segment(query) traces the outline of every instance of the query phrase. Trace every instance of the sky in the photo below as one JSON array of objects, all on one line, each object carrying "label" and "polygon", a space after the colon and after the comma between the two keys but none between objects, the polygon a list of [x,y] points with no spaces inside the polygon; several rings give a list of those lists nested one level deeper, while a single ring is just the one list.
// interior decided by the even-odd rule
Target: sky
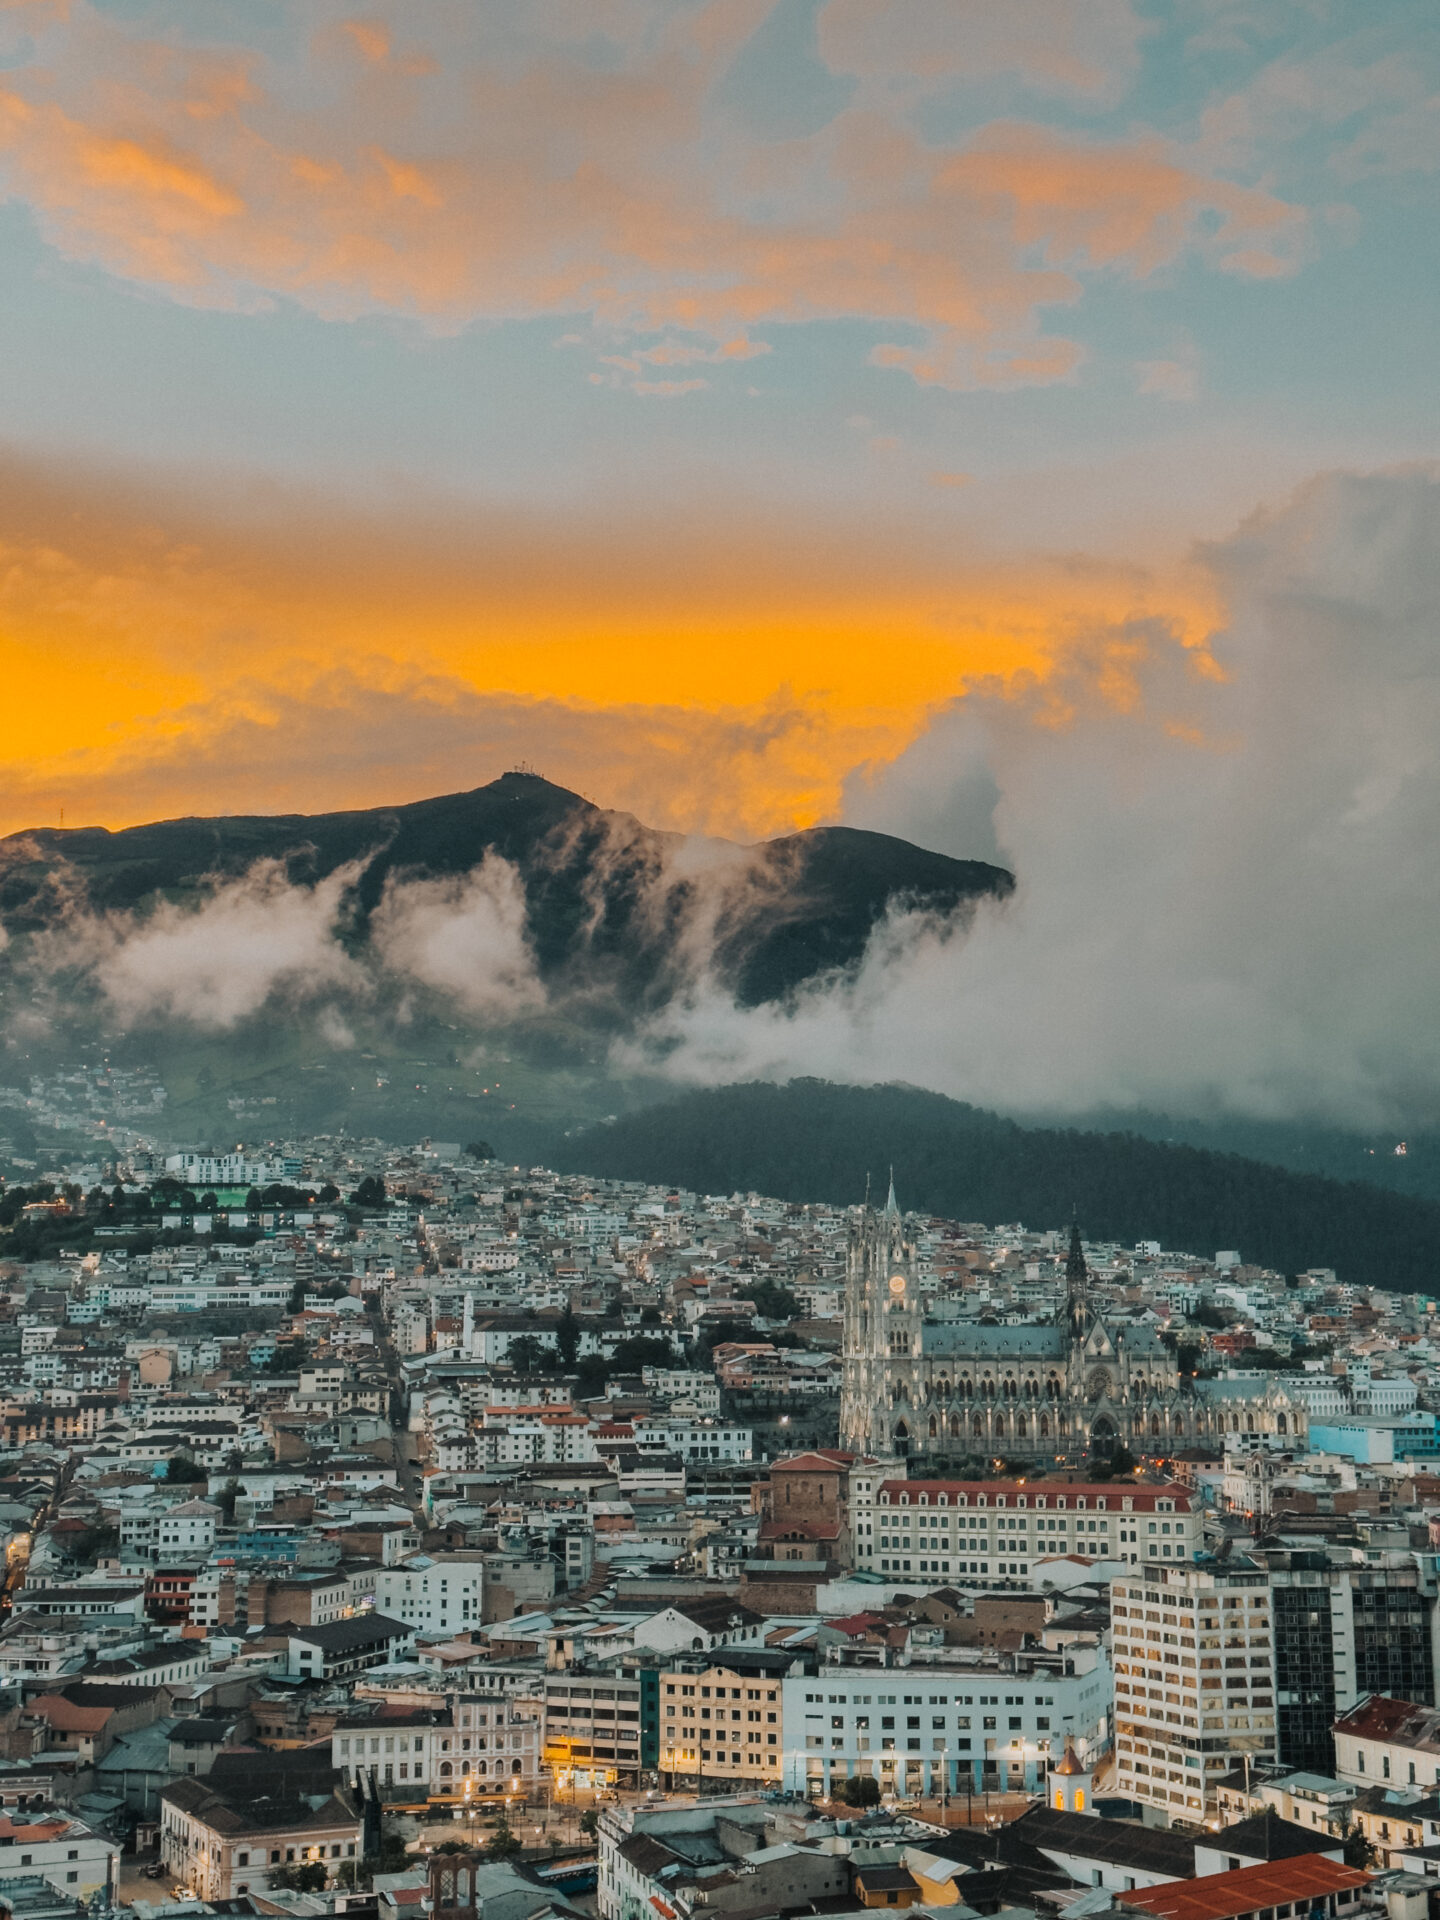
[{"label": "sky", "polygon": [[993,767],[955,774],[956,714],[985,706],[1053,742],[1091,711],[1146,716],[1145,744],[1181,754],[1198,725],[1221,753],[1239,720],[1191,709],[1240,677],[1256,538],[1285,541],[1327,483],[1352,503],[1340,542],[1362,539],[1372,511],[1340,475],[1428,500],[1437,441],[1435,185],[1440,158],[1440,22],[1424,0],[679,0],[420,0],[356,9],[321,0],[2,0],[0,19],[0,648],[7,685],[0,828],[390,803],[478,784],[519,763],[661,826],[748,838],[842,818],[1004,857]]}]

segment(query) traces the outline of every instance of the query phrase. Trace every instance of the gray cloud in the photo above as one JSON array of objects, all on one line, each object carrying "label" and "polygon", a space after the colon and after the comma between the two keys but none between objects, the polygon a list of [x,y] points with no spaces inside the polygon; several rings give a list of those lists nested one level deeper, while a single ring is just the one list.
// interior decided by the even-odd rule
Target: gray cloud
[{"label": "gray cloud", "polygon": [[913,915],[884,926],[855,978],[809,989],[793,1008],[743,1012],[704,987],[654,1029],[673,1075],[706,1079],[813,1071],[852,1080],[903,1079],[1013,1111],[1086,1111],[1107,1104],[1266,1116],[1325,1115],[1360,1125],[1440,1112],[1440,851],[1440,474],[1409,472],[1323,476],[1203,554],[1226,593],[1232,617],[1214,646],[1221,673],[1208,672],[1159,630],[1095,634],[1056,681],[1018,697],[977,689],[872,786],[853,792],[849,818],[971,854],[996,847],[1020,878],[1013,901],[982,910],[968,936]]}]

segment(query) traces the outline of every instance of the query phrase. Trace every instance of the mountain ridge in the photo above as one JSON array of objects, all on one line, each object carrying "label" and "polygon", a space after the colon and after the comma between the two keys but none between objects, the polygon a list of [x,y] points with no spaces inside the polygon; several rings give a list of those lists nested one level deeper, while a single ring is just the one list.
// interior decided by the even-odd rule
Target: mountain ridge
[{"label": "mountain ridge", "polygon": [[815,975],[858,963],[872,929],[892,907],[912,906],[946,915],[967,911],[981,898],[1004,899],[1015,883],[1005,869],[932,852],[897,838],[846,827],[813,828],[751,845],[657,830],[530,773],[510,772],[479,788],[389,807],[316,814],[188,816],[115,830],[94,827],[29,829],[0,839],[0,915],[12,933],[38,930],[54,922],[62,886],[80,886],[93,909],[135,913],[158,898],[198,899],[216,882],[238,877],[261,861],[279,862],[294,885],[313,885],[352,863],[358,869],[347,902],[353,938],[361,939],[392,877],[460,877],[496,854],[516,868],[525,897],[526,929],[540,975],[549,984],[597,972],[623,1004],[650,1005],[673,990],[677,938],[708,887],[714,895],[711,957],[718,976],[746,1006],[782,997]]}]

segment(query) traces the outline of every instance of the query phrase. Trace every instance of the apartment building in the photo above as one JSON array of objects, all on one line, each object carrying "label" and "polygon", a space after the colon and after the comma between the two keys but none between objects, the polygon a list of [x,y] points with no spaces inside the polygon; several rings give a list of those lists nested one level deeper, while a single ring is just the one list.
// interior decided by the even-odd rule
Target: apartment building
[{"label": "apartment building", "polygon": [[1046,1660],[1024,1656],[927,1662],[898,1668],[809,1662],[809,1671],[793,1672],[783,1683],[784,1786],[788,1791],[827,1796],[843,1778],[866,1774],[897,1795],[1041,1789],[1051,1762],[1071,1736],[1082,1754],[1096,1754],[1110,1744],[1112,1673],[1102,1648],[1077,1646]]},{"label": "apartment building", "polygon": [[656,1767],[659,1750],[659,1674],[655,1669],[631,1664],[613,1669],[575,1669],[545,1676],[543,1698],[543,1758],[557,1785],[584,1788],[617,1784],[638,1785],[641,1770]]},{"label": "apartment building", "polygon": [[1274,1761],[1276,1748],[1272,1606],[1267,1570],[1252,1560],[1238,1558],[1188,1567],[1146,1565],[1112,1585],[1116,1792],[1148,1804],[1169,1821],[1200,1821],[1213,1799],[1218,1778],[1233,1768]]},{"label": "apartment building", "polygon": [[725,1646],[706,1663],[685,1663],[660,1678],[660,1771],[671,1787],[699,1789],[704,1781],[724,1781],[737,1787],[780,1786],[783,1773],[783,1680],[795,1662],[794,1654],[766,1648]]}]

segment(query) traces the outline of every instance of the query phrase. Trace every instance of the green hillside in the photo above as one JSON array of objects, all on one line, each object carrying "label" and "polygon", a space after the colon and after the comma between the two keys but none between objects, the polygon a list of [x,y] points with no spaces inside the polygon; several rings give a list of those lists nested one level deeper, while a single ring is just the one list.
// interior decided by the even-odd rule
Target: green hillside
[{"label": "green hillside", "polygon": [[1211,1255],[1219,1248],[1239,1248],[1245,1259],[1288,1272],[1332,1266],[1343,1281],[1430,1292],[1440,1280],[1440,1204],[1363,1185],[1296,1173],[1233,1155],[1147,1140],[1132,1134],[1029,1128],[936,1094],[901,1086],[856,1087],[799,1079],[784,1086],[754,1083],[694,1092],[549,1143],[548,1158],[561,1170],[668,1183],[710,1194],[754,1190],[793,1201],[854,1202],[862,1196],[867,1175],[882,1181],[892,1162],[902,1205],[967,1220],[1054,1228],[1076,1209],[1088,1236],[1129,1243],[1156,1238],[1168,1249]]}]

